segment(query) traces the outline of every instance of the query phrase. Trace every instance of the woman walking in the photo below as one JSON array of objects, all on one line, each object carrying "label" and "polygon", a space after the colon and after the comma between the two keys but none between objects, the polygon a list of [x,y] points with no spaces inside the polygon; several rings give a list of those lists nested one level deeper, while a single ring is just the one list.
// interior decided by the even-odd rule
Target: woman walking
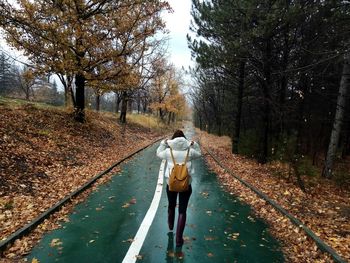
[{"label": "woman walking", "polygon": [[[192,191],[191,182],[191,178],[194,174],[194,170],[191,164],[192,160],[201,156],[200,146],[196,142],[187,140],[184,134],[181,130],[176,130],[171,140],[163,140],[157,150],[157,155],[159,158],[167,160],[167,168],[164,175],[166,178],[167,184],[166,189],[168,200],[168,225],[171,232],[173,230],[175,217],[175,211],[177,196],[179,196],[179,202],[178,217],[176,233],[176,246],[178,247],[182,246],[184,242],[183,237],[183,233],[186,222],[186,213],[188,204]],[[169,190],[169,178],[174,165],[174,160],[176,164],[182,164],[186,163],[187,169],[189,176],[189,181],[188,190],[179,192]]]}]

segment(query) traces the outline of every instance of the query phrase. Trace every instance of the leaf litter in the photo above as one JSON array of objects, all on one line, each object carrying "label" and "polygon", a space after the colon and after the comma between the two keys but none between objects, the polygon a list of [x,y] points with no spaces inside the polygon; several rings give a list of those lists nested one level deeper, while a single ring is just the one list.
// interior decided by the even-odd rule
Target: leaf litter
[{"label": "leaf litter", "polygon": [[[261,191],[301,221],[329,245],[346,260],[350,261],[350,187],[341,187],[329,180],[304,177],[303,179],[308,188],[307,195],[299,189],[296,182],[288,177],[288,165],[276,162],[262,165],[249,158],[231,153],[230,137],[219,137],[197,130],[203,146],[207,148],[229,169],[235,174]],[[283,216],[267,203],[221,168],[209,155],[205,153],[205,158],[211,170],[215,172],[221,184],[226,191],[252,207],[256,216],[265,220],[270,226],[269,231],[280,241],[286,260],[290,262],[332,262],[330,255],[322,252],[312,240],[298,227],[292,224],[289,219]],[[285,176],[277,176],[273,174],[285,174]],[[253,217],[247,218],[254,221]]]},{"label": "leaf litter", "polygon": [[[162,135],[140,126],[129,123],[124,129],[118,124],[117,116],[87,111],[87,122],[83,124],[75,122],[68,111],[53,108],[41,109],[33,107],[21,106],[14,108],[0,105],[0,161],[0,240],[4,240],[16,231],[84,184],[97,174],[131,153],[147,145]],[[96,191],[99,185],[110,180],[112,174],[117,172],[121,169],[117,167],[100,179],[89,189],[85,191],[48,218],[27,236],[22,237],[4,251],[4,259],[10,259],[19,262],[40,239],[45,232],[61,227],[60,222],[69,220],[67,216],[75,205],[83,201],[92,191]],[[114,196],[108,199],[113,202]]]}]

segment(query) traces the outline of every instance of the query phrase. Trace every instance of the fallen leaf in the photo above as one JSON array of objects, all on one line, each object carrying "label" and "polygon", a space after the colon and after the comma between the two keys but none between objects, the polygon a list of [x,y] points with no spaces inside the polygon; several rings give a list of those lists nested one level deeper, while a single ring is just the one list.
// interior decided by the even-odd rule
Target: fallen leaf
[{"label": "fallen leaf", "polygon": [[54,240],[53,238],[50,244],[50,247],[54,247],[59,246],[63,244],[60,240],[59,238],[55,238]]},{"label": "fallen leaf", "polygon": [[122,207],[123,208],[127,208],[131,205],[129,203],[125,203]]}]

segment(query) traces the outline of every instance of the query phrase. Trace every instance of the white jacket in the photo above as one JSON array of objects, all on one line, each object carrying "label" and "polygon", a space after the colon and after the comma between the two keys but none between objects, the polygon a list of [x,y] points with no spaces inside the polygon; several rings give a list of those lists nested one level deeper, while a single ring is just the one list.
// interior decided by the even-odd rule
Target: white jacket
[{"label": "white jacket", "polygon": [[[172,149],[175,161],[178,164],[183,164],[185,160],[188,148],[190,148],[188,159],[186,164],[190,175],[192,177],[195,173],[194,169],[191,165],[191,160],[201,157],[201,151],[198,143],[194,142],[194,145],[190,146],[191,142],[183,137],[178,137],[172,140],[168,140],[166,145],[165,140],[162,140],[157,150],[157,155],[158,157],[167,161],[167,167],[164,174],[168,185],[169,181],[169,176],[174,165],[171,155],[169,145]],[[190,182],[191,184],[191,178]]]}]

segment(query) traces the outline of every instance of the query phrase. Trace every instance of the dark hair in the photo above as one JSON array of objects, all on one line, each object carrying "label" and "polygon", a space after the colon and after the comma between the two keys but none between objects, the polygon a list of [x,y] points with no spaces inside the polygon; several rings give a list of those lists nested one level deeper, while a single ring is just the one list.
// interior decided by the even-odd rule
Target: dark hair
[{"label": "dark hair", "polygon": [[172,138],[173,139],[178,137],[182,137],[186,138],[183,132],[184,131],[178,130],[176,130],[173,135]]}]

